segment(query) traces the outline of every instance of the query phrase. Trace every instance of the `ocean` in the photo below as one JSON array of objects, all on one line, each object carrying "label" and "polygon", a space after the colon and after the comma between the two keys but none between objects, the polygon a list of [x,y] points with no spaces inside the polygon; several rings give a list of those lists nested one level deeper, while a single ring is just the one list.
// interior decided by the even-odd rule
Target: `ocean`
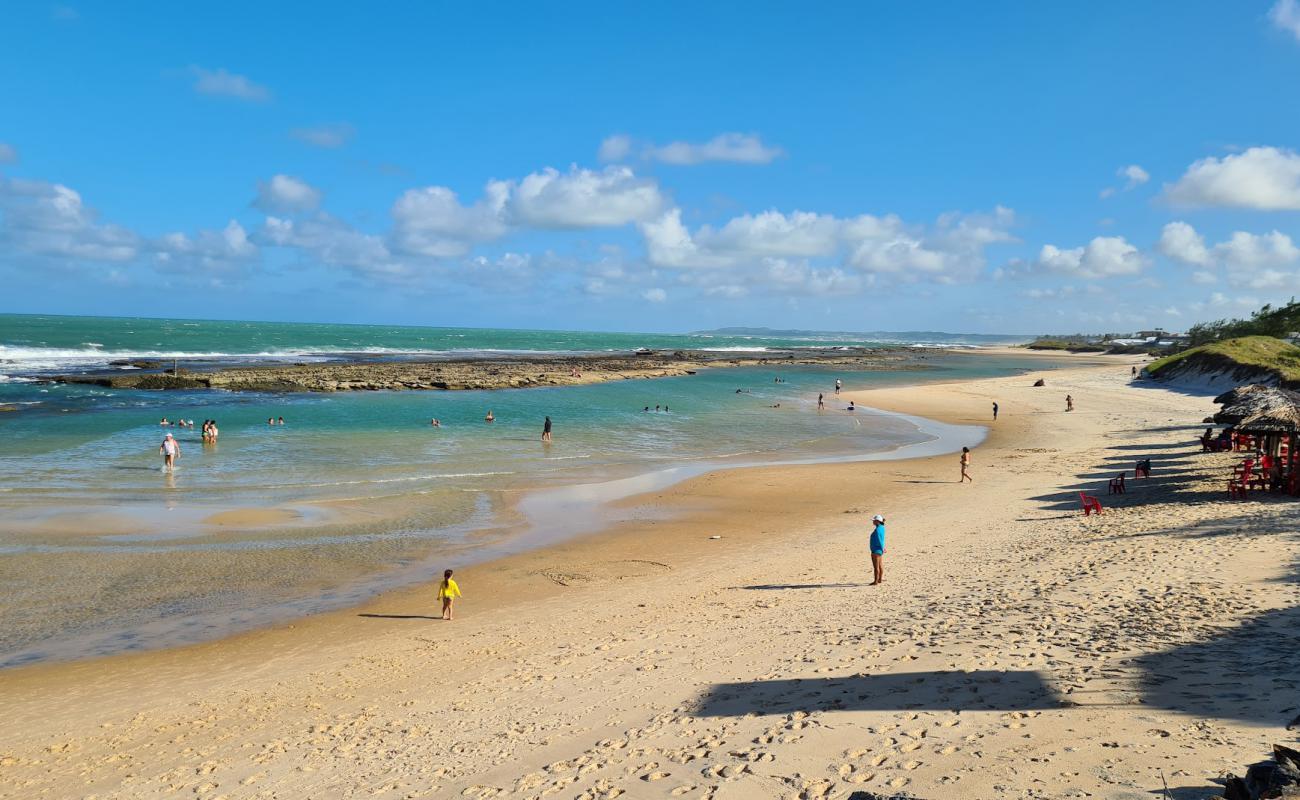
[{"label": "ocean", "polygon": [[[938,345],[969,349],[996,337],[833,338],[641,334],[0,315],[0,586],[0,667],[193,642],[307,613],[356,603],[386,588],[424,579],[447,564],[464,564],[537,541],[597,529],[601,519],[598,499],[554,515],[519,516],[520,500],[588,485],[605,489],[581,494],[602,499],[711,469],[747,464],[862,458],[933,440],[937,434],[897,415],[847,411],[832,395],[836,378],[853,388],[1012,374],[1026,366],[1017,358],[919,351],[904,370],[851,370],[810,366],[714,368],[689,376],[565,387],[492,391],[295,394],[124,390],[40,382],[51,373],[128,367],[123,361],[177,359],[192,365],[369,358],[429,358],[538,352],[600,353],[652,349],[710,349],[761,352],[762,348]],[[219,421],[219,444],[204,445],[197,430],[159,427],[160,418]],[[177,436],[183,449],[175,473],[162,473],[157,449],[165,430]],[[544,417],[554,420],[554,443],[539,442]],[[817,393],[826,394],[828,410],[816,412]]]}]

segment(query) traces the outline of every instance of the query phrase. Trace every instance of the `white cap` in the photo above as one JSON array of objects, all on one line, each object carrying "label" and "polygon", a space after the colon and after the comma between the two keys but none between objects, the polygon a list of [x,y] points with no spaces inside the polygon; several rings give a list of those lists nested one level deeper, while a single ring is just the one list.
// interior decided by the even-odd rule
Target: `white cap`
[{"label": "white cap", "polygon": [[882,515],[878,514],[873,516],[872,521],[875,522],[884,523],[885,519]]}]

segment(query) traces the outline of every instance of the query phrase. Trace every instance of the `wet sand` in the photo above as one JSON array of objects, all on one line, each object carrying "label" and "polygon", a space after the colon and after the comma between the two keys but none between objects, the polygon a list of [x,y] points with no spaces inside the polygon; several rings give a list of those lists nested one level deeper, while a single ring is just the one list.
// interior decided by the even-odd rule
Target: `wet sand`
[{"label": "wet sand", "polygon": [[[891,462],[764,467],[710,473],[617,503],[610,530],[457,571],[466,596],[454,623],[440,623],[429,586],[394,592],[360,608],[193,647],[0,673],[8,733],[0,752],[0,796],[397,797],[846,797],[857,789],[930,798],[1155,797],[1166,781],[1180,799],[1214,795],[1214,778],[1260,756],[1271,741],[1284,741],[1298,600],[1294,503],[1283,501],[1228,502],[1220,487],[1232,455],[1197,453],[1194,442],[1208,399],[1128,384],[1128,362],[1046,373],[1048,388],[1030,389],[1034,376],[847,394],[862,403],[961,424],[985,425],[994,399],[1002,417],[975,452],[973,485],[958,486],[955,455]],[[890,518],[886,584],[868,588],[867,519],[878,511]],[[1105,495],[1106,480],[1144,456],[1154,458],[1155,475],[1118,498]],[[1077,512],[1079,488],[1101,494],[1107,515],[1084,519]],[[1078,411],[1063,413],[1065,392],[1075,395]]]}]

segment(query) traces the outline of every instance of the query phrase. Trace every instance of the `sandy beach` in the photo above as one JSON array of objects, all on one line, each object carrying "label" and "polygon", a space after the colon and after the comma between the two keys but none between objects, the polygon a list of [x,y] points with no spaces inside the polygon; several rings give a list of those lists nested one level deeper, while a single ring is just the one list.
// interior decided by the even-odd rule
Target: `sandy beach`
[{"label": "sandy beach", "polygon": [[[1129,358],[1068,369],[1010,378],[846,393],[840,399],[956,424],[988,425],[993,400],[1002,414],[974,455],[974,484],[958,485],[955,454],[902,461],[749,468],[715,472],[620,503],[607,531],[456,571],[465,596],[454,623],[440,622],[430,586],[387,594],[366,606],[192,647],[0,672],[0,699],[6,719],[0,746],[0,798],[621,797],[755,798],[870,797],[958,798],[1128,798],[1217,796],[1216,779],[1262,757],[1273,742],[1293,742],[1297,598],[1295,503],[1283,500],[1228,501],[1222,487],[1233,455],[1198,453],[1199,420],[1214,410],[1208,398],[1129,382]],[[872,513],[889,518],[885,584],[871,588],[866,542]],[[1100,495],[1107,513],[1085,519],[1078,511],[1078,490]],[[1107,497],[1105,482],[1125,469],[1129,494]],[[1133,463],[1150,457],[1152,478],[1132,480]],[[1078,410],[1064,413],[1067,392]]]}]

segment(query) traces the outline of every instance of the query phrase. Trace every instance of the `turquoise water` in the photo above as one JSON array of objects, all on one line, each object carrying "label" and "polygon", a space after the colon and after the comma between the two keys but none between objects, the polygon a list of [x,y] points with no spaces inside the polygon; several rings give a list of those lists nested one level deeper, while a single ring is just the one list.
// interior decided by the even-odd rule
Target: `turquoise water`
[{"label": "turquoise water", "polygon": [[1014,337],[931,333],[907,334],[837,334],[776,337],[555,331],[222,321],[0,314],[0,380],[80,367],[103,366],[113,359],[146,358],[302,360],[319,360],[346,354],[365,354],[381,356],[440,356],[548,352],[620,352],[645,347],[655,349],[708,349],[760,351],[766,348],[898,344],[978,345],[1020,341]]},{"label": "turquoise water", "polygon": [[[699,469],[812,458],[841,459],[885,451],[929,438],[908,421],[867,411],[848,413],[832,394],[836,377],[852,388],[1005,375],[1027,367],[1023,359],[957,353],[916,355],[909,371],[753,367],[705,370],[694,376],[567,387],[479,392],[383,392],[285,395],[212,391],[148,392],[34,382],[56,350],[76,350],[71,340],[101,343],[96,363],[107,364],[108,354],[177,352],[231,355],[293,350],[295,360],[314,347],[344,349],[408,350],[457,339],[460,350],[678,347],[684,338],[613,334],[298,326],[117,320],[97,330],[87,318],[0,318],[0,352],[27,354],[1,386],[0,443],[0,642],[0,665],[79,657],[188,642],[361,600],[380,589],[425,578],[441,565],[467,563],[507,549],[522,531],[511,509],[523,491],[634,478],[687,464]],[[261,526],[215,526],[211,515],[240,508],[283,508],[301,515],[297,521]],[[219,422],[220,444],[203,445],[196,430],[159,427],[163,416]],[[183,450],[175,473],[163,473],[157,450],[165,430],[179,437]],[[588,503],[552,536],[598,528],[599,510]],[[554,420],[554,443],[539,442],[544,417]],[[766,343],[728,339],[720,347],[765,347]],[[817,393],[827,396],[827,411],[816,411]],[[267,426],[267,417],[285,417],[286,425]]]}]

